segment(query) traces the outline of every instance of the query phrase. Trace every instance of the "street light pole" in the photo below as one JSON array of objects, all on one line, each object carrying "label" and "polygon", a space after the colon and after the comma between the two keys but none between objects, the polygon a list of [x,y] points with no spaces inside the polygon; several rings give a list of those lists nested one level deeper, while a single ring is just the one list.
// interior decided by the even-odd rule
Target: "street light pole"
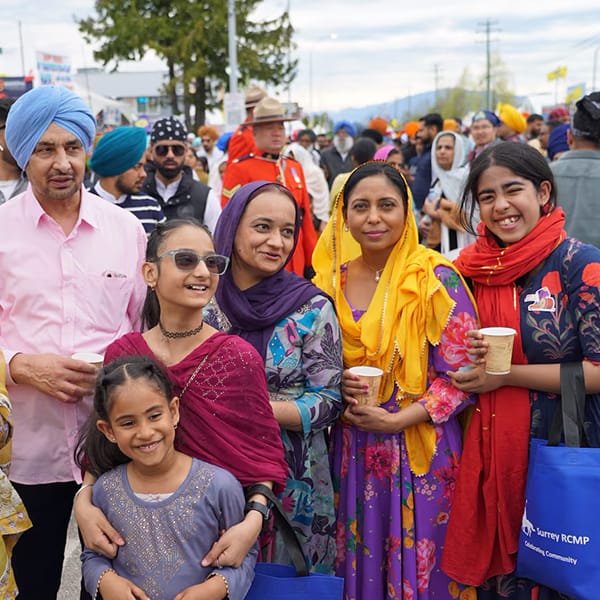
[{"label": "street light pole", "polygon": [[314,47],[312,44],[309,50],[309,96],[311,114],[315,112],[313,94],[313,51]]},{"label": "street light pole", "polygon": [[238,71],[237,58],[237,44],[236,33],[235,10],[235,0],[228,0],[228,34],[229,66],[230,70],[229,77],[229,92],[233,94],[237,93],[238,89],[237,84],[237,75]]},{"label": "street light pole", "polygon": [[596,91],[596,78],[597,64],[598,54],[600,50],[600,46],[597,46],[594,52],[593,65],[592,90],[592,91]]}]

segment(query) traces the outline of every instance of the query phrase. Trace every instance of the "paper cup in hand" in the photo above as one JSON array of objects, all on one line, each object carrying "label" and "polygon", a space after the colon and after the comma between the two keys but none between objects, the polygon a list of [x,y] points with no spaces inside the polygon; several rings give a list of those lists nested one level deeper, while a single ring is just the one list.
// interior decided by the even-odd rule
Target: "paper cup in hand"
[{"label": "paper cup in hand", "polygon": [[378,403],[379,390],[383,374],[382,370],[378,368],[369,366],[357,366],[349,369],[350,373],[358,376],[362,384],[368,384],[368,392],[363,394],[355,395],[360,405],[377,406]]},{"label": "paper cup in hand", "polygon": [[77,360],[83,361],[93,365],[99,368],[102,367],[104,358],[101,354],[89,352],[79,352],[72,355],[71,358]]},{"label": "paper cup in hand", "polygon": [[488,350],[485,359],[486,363],[485,372],[489,374],[494,374],[498,375],[510,373],[512,358],[513,341],[517,332],[514,329],[505,327],[489,327],[478,330],[488,344]]}]

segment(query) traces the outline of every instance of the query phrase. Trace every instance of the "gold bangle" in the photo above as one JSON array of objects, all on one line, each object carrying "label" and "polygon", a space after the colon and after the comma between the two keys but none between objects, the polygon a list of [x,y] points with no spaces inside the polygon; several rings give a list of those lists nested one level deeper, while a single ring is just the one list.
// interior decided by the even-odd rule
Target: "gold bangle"
[{"label": "gold bangle", "polygon": [[207,578],[207,580],[217,576],[221,577],[224,582],[226,590],[226,593],[223,599],[230,600],[230,594],[228,582],[226,578],[222,573],[216,572],[212,572]]},{"label": "gold bangle", "polygon": [[103,578],[106,574],[111,572],[116,573],[115,569],[110,568],[108,569],[107,569],[101,573],[99,578],[98,579],[96,588],[94,596],[94,600],[98,597],[100,585]]}]

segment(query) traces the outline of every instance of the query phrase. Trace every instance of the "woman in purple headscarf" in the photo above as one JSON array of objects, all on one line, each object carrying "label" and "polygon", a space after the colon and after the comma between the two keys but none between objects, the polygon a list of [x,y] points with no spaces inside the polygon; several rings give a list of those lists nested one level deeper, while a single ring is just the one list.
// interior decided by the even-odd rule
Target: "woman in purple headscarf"
[{"label": "woman in purple headscarf", "polygon": [[[296,246],[301,217],[292,195],[285,187],[265,180],[245,185],[237,191],[223,210],[215,231],[216,252],[231,257],[230,269],[221,277],[214,301],[206,309],[205,319],[217,328],[241,336],[251,343],[264,358],[271,403],[280,428],[288,467],[286,487],[280,498],[303,544],[305,555],[314,571],[332,574],[335,557],[335,519],[332,484],[327,451],[327,429],[338,417],[342,407],[340,388],[342,357],[339,326],[331,300],[310,282],[284,269]],[[262,535],[263,560],[282,563],[290,562],[279,534],[275,531]]]}]

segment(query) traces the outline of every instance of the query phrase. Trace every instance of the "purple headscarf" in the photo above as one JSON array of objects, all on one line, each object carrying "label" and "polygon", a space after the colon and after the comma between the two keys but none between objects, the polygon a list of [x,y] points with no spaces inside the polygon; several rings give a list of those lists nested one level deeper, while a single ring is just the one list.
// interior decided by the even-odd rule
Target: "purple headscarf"
[{"label": "purple headscarf", "polygon": [[[229,333],[236,334],[250,342],[261,354],[265,358],[268,344],[277,323],[282,319],[288,316],[317,294],[325,295],[322,291],[308,281],[282,267],[281,270],[243,291],[236,286],[230,268],[221,278],[215,295],[219,306],[229,320],[232,326]],[[295,208],[296,215],[294,245],[286,262],[291,258],[297,242],[300,225],[300,218],[297,204],[288,189],[270,181],[257,181],[245,185],[238,189],[223,209],[216,226],[214,234],[217,253],[232,257],[235,237],[242,215],[253,194],[265,186],[275,186],[283,193],[289,196]]]}]

